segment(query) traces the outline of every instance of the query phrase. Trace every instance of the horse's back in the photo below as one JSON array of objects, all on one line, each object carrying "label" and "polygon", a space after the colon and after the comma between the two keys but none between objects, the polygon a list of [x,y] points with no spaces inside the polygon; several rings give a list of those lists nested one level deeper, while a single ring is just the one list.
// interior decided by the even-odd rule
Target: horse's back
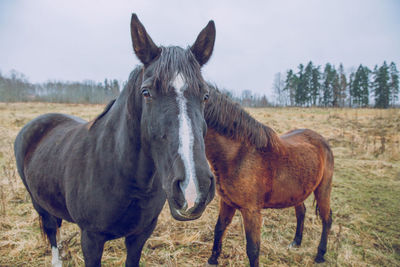
[{"label": "horse's back", "polygon": [[25,125],[18,134],[14,143],[14,151],[16,159],[17,168],[20,175],[26,187],[24,171],[24,163],[27,160],[42,141],[51,131],[57,127],[64,125],[73,127],[80,125],[86,122],[82,119],[72,116],[63,114],[55,113],[48,113],[40,116],[32,120]]},{"label": "horse's back", "polygon": [[309,144],[321,148],[329,154],[333,154],[332,153],[331,149],[326,139],[320,134],[312,130],[308,129],[296,129],[288,132],[280,136],[281,139],[288,144],[300,146],[302,145]]},{"label": "horse's back", "polygon": [[333,169],[334,160],[333,153],[331,149],[327,140],[320,134],[312,130],[308,129],[298,129],[287,132],[279,137],[285,142],[285,143],[295,147],[298,147],[311,145],[317,148],[317,149],[324,158],[325,164],[325,169]]}]

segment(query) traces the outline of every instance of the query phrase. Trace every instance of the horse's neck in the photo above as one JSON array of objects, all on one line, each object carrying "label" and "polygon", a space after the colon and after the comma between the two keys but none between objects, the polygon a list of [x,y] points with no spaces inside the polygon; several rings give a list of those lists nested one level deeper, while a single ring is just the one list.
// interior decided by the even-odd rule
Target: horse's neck
[{"label": "horse's neck", "polygon": [[[136,104],[129,104],[129,100],[131,96],[129,91],[125,88],[110,109],[96,123],[92,130],[97,132],[93,135],[97,137],[97,146],[104,146],[105,153],[111,149],[113,153],[111,154],[116,158],[112,159],[119,162],[126,167],[129,167],[130,163],[136,162],[140,151],[140,115],[137,114],[140,112],[140,105]],[[129,110],[130,108],[134,108],[134,110]]]},{"label": "horse's neck", "polygon": [[225,169],[230,162],[235,165],[238,158],[242,158],[247,153],[260,153],[269,157],[273,158],[287,155],[287,148],[284,142],[273,132],[266,142],[267,146],[263,147],[252,144],[249,140],[245,141],[234,137],[222,134],[217,130],[209,126],[205,140],[207,157],[215,169],[219,167],[216,165],[220,165]]},{"label": "horse's neck", "polygon": [[205,108],[205,117],[208,127],[213,129],[221,135],[231,138],[239,142],[243,141],[261,150],[267,151],[270,150],[279,150],[280,142],[279,138],[275,132],[270,128],[264,125],[251,116],[241,107],[216,90],[210,90],[211,97]]},{"label": "horse's neck", "polygon": [[207,157],[214,169],[214,171],[218,172],[218,170],[224,169],[233,161],[237,158],[237,154],[242,152],[248,144],[225,136],[219,133],[215,130],[213,128],[209,128],[205,139],[206,149],[206,153]]}]

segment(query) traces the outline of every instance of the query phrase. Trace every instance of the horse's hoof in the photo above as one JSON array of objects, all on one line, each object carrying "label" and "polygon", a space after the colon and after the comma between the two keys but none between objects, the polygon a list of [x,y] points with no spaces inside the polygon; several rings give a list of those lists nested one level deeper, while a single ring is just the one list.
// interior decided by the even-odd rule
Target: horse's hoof
[{"label": "horse's hoof", "polygon": [[325,260],[323,256],[317,255],[315,259],[316,264],[317,263],[321,263],[325,262]]},{"label": "horse's hoof", "polygon": [[301,247],[299,246],[301,245],[296,242],[296,241],[294,241],[288,245],[288,249],[297,248]]},{"label": "horse's hoof", "polygon": [[210,258],[208,261],[207,265],[205,266],[218,266],[218,262],[217,259]]}]

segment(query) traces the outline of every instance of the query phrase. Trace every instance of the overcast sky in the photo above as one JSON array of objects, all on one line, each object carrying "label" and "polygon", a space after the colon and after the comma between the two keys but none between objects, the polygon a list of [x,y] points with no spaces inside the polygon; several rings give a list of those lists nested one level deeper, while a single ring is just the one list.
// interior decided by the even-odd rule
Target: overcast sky
[{"label": "overcast sky", "polygon": [[90,79],[100,81],[107,77],[126,81],[130,72],[139,62],[133,54],[129,28],[131,13],[135,11],[154,41],[161,45],[179,45],[185,47],[192,44],[200,31],[212,19],[216,22],[217,36],[213,57],[203,69],[204,77],[223,88],[236,92],[248,89],[256,93],[271,96],[274,75],[279,72],[285,73],[289,69],[296,69],[300,62],[305,64],[311,60],[319,66],[329,62],[338,66],[341,62],[347,70],[357,67],[360,63],[372,68],[376,64],[380,65],[385,61],[394,61],[400,70],[400,0],[346,0],[316,1],[294,0],[257,1],[209,0],[196,1],[182,0],[153,1],[121,0],[112,1],[100,0],[0,0],[0,71],[7,75],[12,68],[25,74],[31,82],[43,82],[49,79],[78,80]]}]

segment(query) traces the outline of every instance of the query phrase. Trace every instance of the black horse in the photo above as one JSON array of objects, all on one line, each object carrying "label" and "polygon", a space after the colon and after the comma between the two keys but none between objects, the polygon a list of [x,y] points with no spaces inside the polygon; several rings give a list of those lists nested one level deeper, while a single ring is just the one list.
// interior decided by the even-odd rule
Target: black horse
[{"label": "black horse", "polygon": [[133,71],[126,86],[117,99],[109,105],[95,120],[88,122],[76,117],[62,114],[45,114],[29,122],[20,132],[15,141],[15,154],[18,171],[31,197],[33,205],[42,221],[42,227],[51,244],[54,266],[61,266],[58,256],[56,233],[63,219],[75,223],[81,228],[81,244],[86,266],[100,266],[104,242],[124,236],[127,251],[126,266],[138,266],[143,245],[153,231],[166,199],[168,199],[171,215],[178,220],[193,220],[199,218],[207,205],[214,197],[215,183],[205,155],[204,137],[206,133],[206,124],[204,118],[204,104],[208,97],[208,88],[201,75],[200,67],[207,62],[212,53],[215,39],[215,28],[213,20],[203,29],[192,46],[186,49],[178,47],[160,47],[156,46],[134,13],[131,20],[131,33],[134,51],[143,64]]}]

